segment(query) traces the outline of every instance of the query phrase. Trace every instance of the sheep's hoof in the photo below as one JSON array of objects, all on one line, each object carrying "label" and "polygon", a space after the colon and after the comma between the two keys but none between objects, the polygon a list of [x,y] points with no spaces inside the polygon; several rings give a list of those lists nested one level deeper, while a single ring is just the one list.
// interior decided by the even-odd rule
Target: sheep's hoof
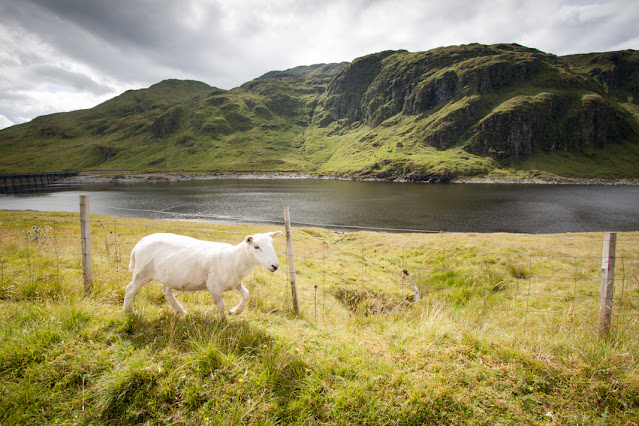
[{"label": "sheep's hoof", "polygon": [[232,308],[234,309],[229,310],[229,314],[234,315],[240,314],[241,312],[242,311],[236,308]]}]

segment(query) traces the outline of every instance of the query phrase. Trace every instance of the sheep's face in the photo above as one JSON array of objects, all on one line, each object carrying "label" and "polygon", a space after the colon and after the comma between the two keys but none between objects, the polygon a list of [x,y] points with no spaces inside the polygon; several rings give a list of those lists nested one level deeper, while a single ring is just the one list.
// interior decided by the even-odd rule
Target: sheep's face
[{"label": "sheep's face", "polygon": [[273,247],[273,238],[280,235],[280,231],[262,234],[256,234],[246,237],[245,242],[248,246],[248,250],[249,256],[253,258],[255,262],[265,267],[270,271],[273,272],[277,270],[279,266],[279,262]]}]

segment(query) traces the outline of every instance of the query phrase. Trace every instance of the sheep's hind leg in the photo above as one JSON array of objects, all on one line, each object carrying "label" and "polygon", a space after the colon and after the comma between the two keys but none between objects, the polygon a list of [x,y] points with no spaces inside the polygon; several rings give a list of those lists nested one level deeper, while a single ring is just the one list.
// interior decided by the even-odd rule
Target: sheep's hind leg
[{"label": "sheep's hind leg", "polygon": [[125,288],[125,294],[123,306],[123,311],[131,311],[133,300],[136,293],[146,282],[139,279],[137,274],[132,280]]},{"label": "sheep's hind leg", "polygon": [[249,297],[249,293],[245,286],[241,283],[240,284],[238,290],[239,290],[242,297],[242,299],[239,304],[230,310],[230,314],[239,314],[244,308],[247,302]]},{"label": "sheep's hind leg", "polygon": [[220,316],[221,318],[225,318],[225,304],[222,295],[222,293],[215,290],[211,290],[210,286],[209,288],[209,292],[213,301],[214,301],[220,312]]},{"label": "sheep's hind leg", "polygon": [[173,294],[171,288],[164,284],[162,290],[162,292],[165,298],[168,302],[174,309],[176,311],[180,314],[186,315],[187,313],[181,305],[177,300]]},{"label": "sheep's hind leg", "polygon": [[207,285],[208,290],[211,297],[215,303],[215,304],[220,311],[220,316],[223,320],[225,314],[224,309],[224,300],[222,297],[222,292],[217,290],[215,285],[211,286]]}]

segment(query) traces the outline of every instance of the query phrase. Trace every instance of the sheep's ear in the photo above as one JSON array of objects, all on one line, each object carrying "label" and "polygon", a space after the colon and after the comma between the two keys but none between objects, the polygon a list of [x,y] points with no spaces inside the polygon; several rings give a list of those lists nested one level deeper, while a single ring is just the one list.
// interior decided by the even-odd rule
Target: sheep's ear
[{"label": "sheep's ear", "polygon": [[248,236],[245,238],[245,242],[249,244],[252,244],[253,242],[253,238],[252,236]]},{"label": "sheep's ear", "polygon": [[282,234],[282,231],[275,231],[277,232],[272,232],[268,234],[273,238],[274,238]]}]

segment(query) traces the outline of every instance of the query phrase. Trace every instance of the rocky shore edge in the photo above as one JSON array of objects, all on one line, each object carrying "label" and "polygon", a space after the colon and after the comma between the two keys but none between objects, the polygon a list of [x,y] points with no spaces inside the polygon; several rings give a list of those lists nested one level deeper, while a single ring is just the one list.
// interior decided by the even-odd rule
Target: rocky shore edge
[{"label": "rocky shore edge", "polygon": [[[225,179],[249,179],[253,180],[266,179],[310,179],[333,180],[364,181],[430,183],[404,179],[384,179],[368,177],[337,176],[327,175],[315,175],[296,172],[242,172],[223,174],[198,174],[176,173],[137,173],[129,171],[118,172],[108,171],[87,171],[64,179],[57,182],[65,184],[81,184],[100,183],[123,184],[174,182]],[[480,177],[456,177],[447,181],[447,183],[484,184],[562,184],[585,185],[639,185],[639,180],[578,179],[554,177],[524,178]]]}]

